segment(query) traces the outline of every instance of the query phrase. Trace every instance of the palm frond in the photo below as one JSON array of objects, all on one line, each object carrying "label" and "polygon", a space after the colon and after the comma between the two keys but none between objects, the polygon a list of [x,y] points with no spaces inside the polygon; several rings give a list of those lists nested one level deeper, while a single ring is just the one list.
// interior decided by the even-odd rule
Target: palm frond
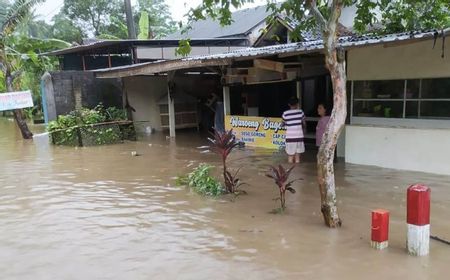
[{"label": "palm frond", "polygon": [[39,3],[44,2],[44,0],[15,0],[12,4],[4,9],[0,9],[0,39],[12,33],[19,23],[21,23],[30,13],[31,8],[35,5]]}]

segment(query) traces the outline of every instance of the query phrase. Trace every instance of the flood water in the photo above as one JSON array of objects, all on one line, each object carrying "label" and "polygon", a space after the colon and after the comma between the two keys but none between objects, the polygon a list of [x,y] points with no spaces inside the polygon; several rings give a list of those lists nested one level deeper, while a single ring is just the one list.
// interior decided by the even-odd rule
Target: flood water
[{"label": "flood water", "polygon": [[[248,149],[236,151],[232,157],[231,167],[242,167],[241,178],[250,185],[243,187],[249,193],[231,201],[227,198],[215,200],[201,197],[181,187],[175,186],[174,177],[187,172],[201,162],[218,164],[217,157],[209,153],[202,153],[197,147],[207,144],[203,138],[191,133],[180,133],[175,141],[166,140],[164,135],[158,135],[140,141],[108,146],[83,148],[55,147],[47,144],[41,139],[23,142],[13,122],[0,117],[0,279],[447,279],[450,272],[450,246],[431,240],[430,256],[424,257],[411,257],[406,254],[405,245],[406,232],[405,211],[406,188],[412,183],[425,182],[432,188],[431,233],[450,241],[450,177],[345,164],[340,161],[337,165],[337,192],[343,227],[337,230],[328,229],[323,224],[319,208],[319,194],[315,180],[315,164],[311,153],[293,172],[293,178],[303,178],[293,186],[298,193],[287,195],[287,212],[282,215],[270,215],[269,211],[279,206],[275,200],[278,191],[270,180],[264,176],[268,165],[284,162],[284,155],[268,150]],[[391,211],[389,248],[380,252],[370,248],[370,209],[385,208]],[[136,150],[139,156],[130,156]],[[43,129],[34,127],[34,131]]]}]

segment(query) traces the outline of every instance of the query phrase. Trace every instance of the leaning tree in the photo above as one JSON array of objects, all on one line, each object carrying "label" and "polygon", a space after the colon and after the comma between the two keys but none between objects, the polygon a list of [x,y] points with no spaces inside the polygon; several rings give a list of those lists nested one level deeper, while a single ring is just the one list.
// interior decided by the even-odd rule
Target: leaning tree
[{"label": "leaning tree", "polygon": [[[394,32],[425,28],[442,28],[450,25],[448,0],[426,0],[422,1],[412,0],[294,0],[280,1],[268,0],[267,4],[268,9],[273,12],[272,18],[279,13],[283,13],[299,23],[297,28],[293,31],[292,38],[301,38],[301,32],[306,29],[320,29],[323,41],[323,50],[326,66],[330,73],[332,84],[334,106],[317,157],[318,181],[321,197],[321,211],[326,225],[333,228],[341,226],[341,220],[337,210],[333,159],[338,138],[344,127],[347,113],[346,92],[345,51],[338,45],[338,24],[342,9],[346,6],[354,5],[356,9],[355,26],[357,31],[362,32],[369,26],[377,22],[382,24],[381,32]],[[190,10],[188,16],[190,20],[197,20],[209,17],[217,20],[223,25],[231,24],[232,20],[230,9],[236,9],[247,3],[253,2],[253,0],[203,0],[201,5]]]},{"label": "leaning tree", "polygon": [[[44,0],[15,0],[12,4],[0,9],[0,57],[1,69],[4,73],[5,82],[7,91],[12,92],[14,79],[18,77],[21,73],[20,69],[13,71],[13,66],[7,54],[9,49],[8,40],[13,34],[15,30],[26,18],[30,13],[31,8],[38,3]],[[33,135],[29,129],[20,109],[13,110],[15,120],[19,128],[24,139],[31,139]]]}]

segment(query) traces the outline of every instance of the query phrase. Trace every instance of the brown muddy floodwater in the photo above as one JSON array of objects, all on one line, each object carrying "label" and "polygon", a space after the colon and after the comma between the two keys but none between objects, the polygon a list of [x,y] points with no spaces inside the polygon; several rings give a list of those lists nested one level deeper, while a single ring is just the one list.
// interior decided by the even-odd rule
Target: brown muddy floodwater
[{"label": "brown muddy floodwater", "polygon": [[[37,138],[34,142],[21,140],[13,122],[0,118],[0,279],[378,279],[450,279],[450,246],[432,240],[430,257],[410,257],[405,252],[405,191],[408,185],[417,182],[425,182],[432,187],[432,234],[450,241],[450,178],[422,173],[406,172],[338,163],[337,176],[339,208],[343,221],[343,228],[333,231],[323,226],[319,208],[319,195],[316,185],[313,155],[307,156],[304,162],[295,169],[294,176],[304,178],[294,186],[298,193],[287,196],[288,211],[282,215],[268,214],[278,203],[272,200],[277,194],[276,189],[264,174],[268,164],[283,162],[283,155],[269,150],[240,149],[233,156],[231,166],[243,166],[242,179],[251,185],[244,187],[249,194],[238,197],[234,202],[204,198],[174,185],[173,177],[188,171],[200,162],[218,163],[214,155],[200,152],[197,147],[207,144],[204,139],[192,133],[180,133],[176,141],[170,142],[160,135],[140,141],[108,146],[83,148],[54,147]],[[391,210],[390,248],[381,252],[370,249],[370,209],[385,208]],[[131,157],[131,151],[137,151],[141,156]]]}]

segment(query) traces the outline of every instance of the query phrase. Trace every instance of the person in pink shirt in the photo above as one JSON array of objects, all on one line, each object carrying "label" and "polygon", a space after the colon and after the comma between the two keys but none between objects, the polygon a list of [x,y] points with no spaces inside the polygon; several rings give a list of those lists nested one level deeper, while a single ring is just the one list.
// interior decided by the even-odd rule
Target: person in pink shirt
[{"label": "person in pink shirt", "polygon": [[316,129],[316,146],[319,147],[320,147],[325,130],[330,118],[331,117],[327,116],[327,112],[326,108],[324,104],[319,104],[317,110],[317,112],[320,117]]}]

